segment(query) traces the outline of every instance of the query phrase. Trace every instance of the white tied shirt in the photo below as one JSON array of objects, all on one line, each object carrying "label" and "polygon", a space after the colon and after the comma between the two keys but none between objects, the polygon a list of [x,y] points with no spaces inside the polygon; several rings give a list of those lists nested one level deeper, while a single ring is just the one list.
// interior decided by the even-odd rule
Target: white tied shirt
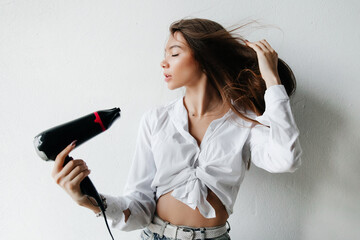
[{"label": "white tied shirt", "polygon": [[[260,117],[251,112],[246,115],[267,126],[257,125],[251,128],[254,124],[244,120],[238,116],[230,109],[223,117],[213,120],[206,131],[200,146],[194,137],[189,133],[188,114],[184,104],[182,96],[165,105],[148,110],[141,118],[133,160],[123,195],[117,197],[106,195],[108,207],[106,211],[107,217],[112,220],[112,227],[116,227],[121,230],[128,231],[145,227],[152,220],[156,207],[156,200],[162,195],[173,190],[171,195],[178,200],[186,204],[193,209],[197,207],[202,215],[207,218],[215,218],[215,211],[206,199],[209,189],[214,192],[224,205],[229,215],[233,213],[233,207],[241,184],[245,174],[246,164],[250,159],[257,166],[273,173],[286,172],[294,172],[301,163],[302,151],[299,140],[299,132],[291,110],[289,98],[283,85],[274,85],[265,90],[265,112]],[[129,209],[131,213],[126,223],[123,211]]]}]

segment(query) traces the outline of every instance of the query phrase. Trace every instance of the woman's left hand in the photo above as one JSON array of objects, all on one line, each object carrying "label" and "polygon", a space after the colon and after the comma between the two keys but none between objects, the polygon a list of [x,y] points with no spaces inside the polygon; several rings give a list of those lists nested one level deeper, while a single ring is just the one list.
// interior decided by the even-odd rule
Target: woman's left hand
[{"label": "woman's left hand", "polygon": [[260,73],[266,84],[267,88],[272,85],[281,84],[281,83],[277,68],[278,62],[278,56],[277,52],[273,49],[265,39],[255,42],[250,42],[247,40],[245,40],[246,45],[250,47],[254,50],[256,51],[258,59]]}]

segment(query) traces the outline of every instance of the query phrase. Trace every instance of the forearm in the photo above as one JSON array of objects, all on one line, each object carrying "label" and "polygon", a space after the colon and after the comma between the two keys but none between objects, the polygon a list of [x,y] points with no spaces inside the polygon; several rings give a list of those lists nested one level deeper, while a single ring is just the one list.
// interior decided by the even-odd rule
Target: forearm
[{"label": "forearm", "polygon": [[279,77],[275,77],[272,79],[267,79],[265,80],[266,86],[267,89],[272,86],[274,85],[278,85],[281,84],[281,81]]}]

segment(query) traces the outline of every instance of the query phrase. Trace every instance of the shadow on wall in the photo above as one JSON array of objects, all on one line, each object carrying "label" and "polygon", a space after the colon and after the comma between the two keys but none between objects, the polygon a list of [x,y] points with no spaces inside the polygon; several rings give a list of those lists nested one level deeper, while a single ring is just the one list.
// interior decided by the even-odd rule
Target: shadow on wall
[{"label": "shadow on wall", "polygon": [[359,156],[360,156],[359,136],[356,136],[347,122],[345,113],[341,112],[341,108],[332,107],[326,101],[322,101],[311,95],[305,93],[298,89],[296,93],[291,99],[292,110],[300,132],[300,140],[303,151],[302,164],[296,172],[275,174],[269,173],[252,165],[240,189],[235,208],[241,210],[232,215],[230,222],[234,226],[229,234],[236,239],[289,239],[293,240],[314,239],[352,239],[356,236],[360,240],[360,206],[360,195],[359,190],[360,176],[359,172],[360,168]]},{"label": "shadow on wall", "polygon": [[303,201],[298,204],[299,229],[299,237],[294,239],[314,239],[314,237],[319,237],[331,239],[360,239],[360,194],[359,190],[360,180],[360,163],[359,158],[360,154],[359,137],[351,126],[351,122],[340,102],[338,106],[330,106],[329,101],[317,99],[315,96],[298,91],[297,96],[298,101],[294,99],[293,109],[301,135],[301,143],[304,151],[303,158],[303,165],[301,168],[301,174],[297,175],[296,181],[298,182],[294,190],[298,192],[299,196]]}]

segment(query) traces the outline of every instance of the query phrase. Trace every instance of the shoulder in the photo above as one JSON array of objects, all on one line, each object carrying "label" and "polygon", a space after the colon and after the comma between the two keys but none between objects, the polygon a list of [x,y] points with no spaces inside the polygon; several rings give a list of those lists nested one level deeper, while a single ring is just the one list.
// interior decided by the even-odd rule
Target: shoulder
[{"label": "shoulder", "polygon": [[153,120],[157,120],[163,115],[173,110],[176,104],[180,99],[180,97],[178,97],[174,99],[167,103],[159,104],[161,105],[154,106],[144,112],[143,117],[149,119],[150,121]]},{"label": "shoulder", "polygon": [[254,125],[254,123],[244,118],[239,116],[240,114],[244,116],[253,120],[255,120],[257,116],[255,112],[249,109],[246,110],[238,108],[239,107],[234,106],[238,113],[236,113],[233,109],[232,112],[229,122],[235,125],[242,127],[247,127],[245,128],[253,127]]},{"label": "shoulder", "polygon": [[156,125],[162,122],[169,117],[169,114],[174,111],[177,102],[178,103],[182,98],[183,97],[178,97],[166,103],[160,104],[156,106],[154,106],[145,111],[142,116],[142,121],[145,121],[153,130],[156,126]]}]

